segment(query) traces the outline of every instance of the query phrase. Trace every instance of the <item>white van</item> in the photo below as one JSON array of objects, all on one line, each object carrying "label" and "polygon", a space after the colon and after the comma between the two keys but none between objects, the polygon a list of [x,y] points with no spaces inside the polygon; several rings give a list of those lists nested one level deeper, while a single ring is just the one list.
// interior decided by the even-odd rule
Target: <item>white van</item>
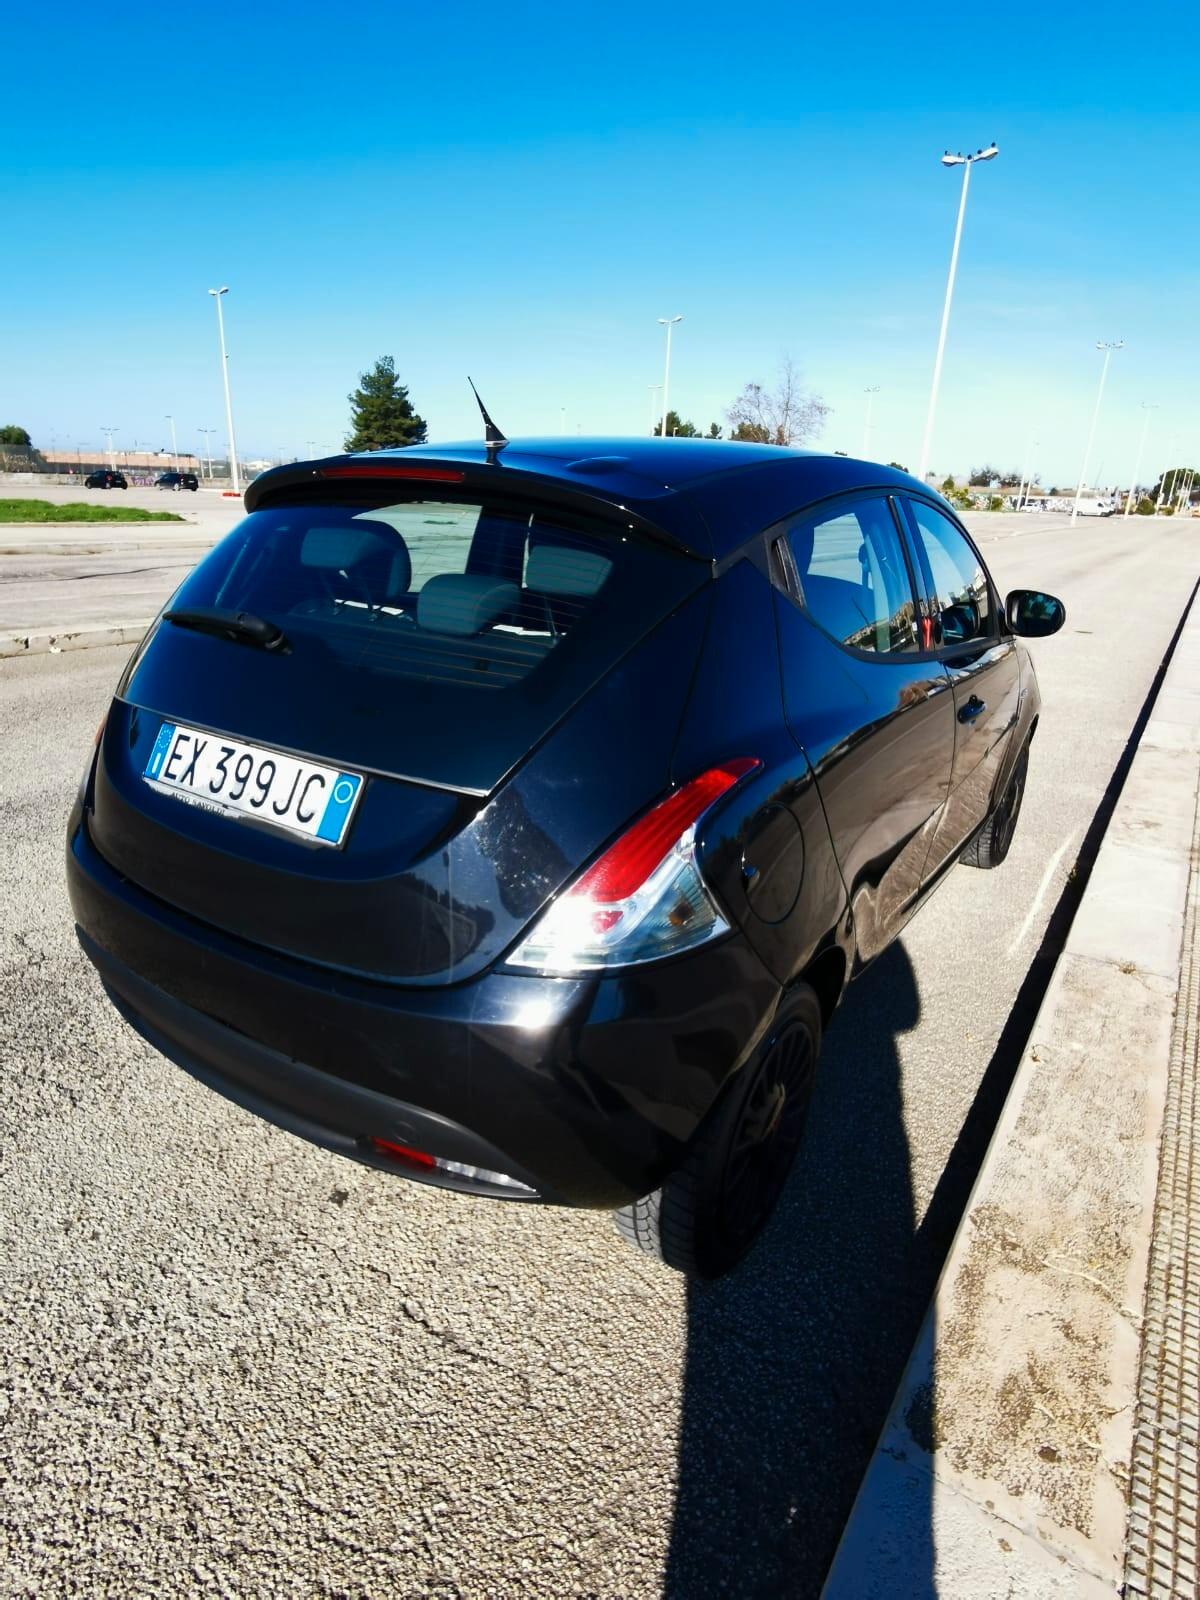
[{"label": "white van", "polygon": [[1117,509],[1115,501],[1111,499],[1095,496],[1089,497],[1085,495],[1080,497],[1078,505],[1078,516],[1110,517]]}]

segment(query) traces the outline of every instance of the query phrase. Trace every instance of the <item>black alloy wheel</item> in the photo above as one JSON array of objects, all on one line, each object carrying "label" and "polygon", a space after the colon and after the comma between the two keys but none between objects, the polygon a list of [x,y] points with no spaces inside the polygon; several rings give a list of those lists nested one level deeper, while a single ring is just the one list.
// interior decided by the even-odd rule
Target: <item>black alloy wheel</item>
[{"label": "black alloy wheel", "polygon": [[960,859],[963,863],[984,869],[996,868],[1005,860],[1013,840],[1020,811],[1027,776],[1029,748],[1027,743],[1019,756],[1008,784],[992,812],[980,830],[961,853]]},{"label": "black alloy wheel", "polygon": [[802,1139],[814,1085],[821,1038],[821,1011],[815,993],[803,983],[788,994],[767,1037],[732,1082],[695,1137],[680,1168],[654,1193],[615,1214],[618,1230],[627,1241],[678,1270],[705,1279],[717,1278],[735,1267],[751,1248],[776,1207]]},{"label": "black alloy wheel", "polygon": [[815,1075],[816,1057],[812,1035],[803,1022],[791,1021],[770,1042],[751,1072],[739,1118],[728,1140],[719,1176],[714,1185],[700,1265],[705,1275],[715,1276],[728,1270],[746,1254],[772,1212],[788,1176],[803,1133]]}]

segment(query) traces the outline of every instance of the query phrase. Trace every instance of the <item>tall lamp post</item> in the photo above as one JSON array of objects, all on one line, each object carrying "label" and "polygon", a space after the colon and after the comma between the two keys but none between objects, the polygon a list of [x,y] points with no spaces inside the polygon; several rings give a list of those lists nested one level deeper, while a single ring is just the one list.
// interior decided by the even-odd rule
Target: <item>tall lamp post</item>
[{"label": "tall lamp post", "polygon": [[682,314],[671,318],[657,318],[658,322],[666,327],[666,345],[663,390],[661,435],[666,438],[667,419],[669,404],[669,381],[672,332],[673,326],[683,320]]},{"label": "tall lamp post", "polygon": [[178,471],[179,466],[176,431],[174,417],[168,414],[165,418],[170,424],[172,444],[172,469]]},{"label": "tall lamp post", "polygon": [[1142,401],[1141,408],[1145,414],[1139,442],[1133,475],[1123,514],[1125,518],[1129,518],[1136,493],[1139,475],[1144,453],[1150,419],[1149,412],[1157,407],[1148,402]]},{"label": "tall lamp post", "polygon": [[963,166],[963,179],[938,342],[928,410],[917,475],[922,482],[928,469],[928,462],[950,311],[956,273],[971,168],[976,162],[993,160],[998,154],[998,146],[994,143],[970,155],[946,152],[941,159],[943,167]]},{"label": "tall lamp post", "polygon": [[1082,469],[1073,505],[1070,521],[1070,525],[1074,525],[1077,520],[1079,504],[1086,482],[1101,404],[1112,352],[1123,347],[1123,340],[1108,342],[1097,341],[1096,348],[1104,352],[1101,376],[1092,415]]},{"label": "tall lamp post", "polygon": [[110,469],[116,471],[115,453],[113,443],[113,435],[119,431],[119,427],[112,427],[108,425],[101,425],[101,431],[107,435],[107,448],[110,464]]},{"label": "tall lamp post", "polygon": [[1025,465],[1023,469],[1016,510],[1022,511],[1027,503],[1031,489],[1033,472],[1033,450],[1039,447],[1041,442],[1033,438],[1033,428],[1029,433],[1024,456]]},{"label": "tall lamp post", "polygon": [[217,430],[207,428],[198,428],[197,432],[204,436],[205,444],[205,448],[204,452],[207,465],[207,475],[210,481],[213,476],[210,435]]},{"label": "tall lamp post", "polygon": [[656,397],[662,388],[662,384],[649,384],[648,388],[650,397],[650,432],[653,437],[658,417],[658,409]]},{"label": "tall lamp post", "polygon": [[[1164,467],[1159,480],[1159,491],[1156,499],[1154,516],[1159,516],[1165,496],[1167,478],[1169,469]],[[1172,436],[1167,453],[1168,461],[1175,458],[1176,451],[1176,440]]]},{"label": "tall lamp post", "polygon": [[867,397],[863,436],[862,455],[865,460],[868,454],[874,396],[879,392],[879,384],[865,388],[864,392]]},{"label": "tall lamp post", "polygon": [[241,488],[236,449],[228,373],[228,362],[223,325],[222,298],[228,291],[228,286],[223,286],[217,289],[208,289],[209,294],[214,297],[217,315],[228,436],[231,478],[231,486],[234,493],[240,494]]}]

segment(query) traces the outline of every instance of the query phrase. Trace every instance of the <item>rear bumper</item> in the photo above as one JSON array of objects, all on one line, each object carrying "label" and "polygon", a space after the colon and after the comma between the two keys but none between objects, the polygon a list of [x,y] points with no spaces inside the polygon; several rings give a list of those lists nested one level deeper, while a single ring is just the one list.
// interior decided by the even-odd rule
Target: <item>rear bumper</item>
[{"label": "rear bumper", "polygon": [[[738,935],[678,960],[607,977],[552,979],[496,972],[451,988],[412,989],[343,977],[232,939],[156,900],[113,871],[93,847],[77,810],[67,840],[68,885],[82,945],[122,1015],[164,1055],[245,1108],[327,1148],[404,1176],[483,1194],[589,1207],[619,1207],[652,1190],[672,1168],[721,1088],[769,1025],[780,988]],[[365,1142],[375,1136],[512,1178],[534,1193],[396,1167]]]}]

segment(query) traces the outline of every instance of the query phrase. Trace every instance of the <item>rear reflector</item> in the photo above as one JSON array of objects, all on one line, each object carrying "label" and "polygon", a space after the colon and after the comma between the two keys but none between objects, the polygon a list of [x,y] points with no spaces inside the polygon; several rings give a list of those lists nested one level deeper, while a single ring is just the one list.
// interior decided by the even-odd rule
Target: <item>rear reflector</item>
[{"label": "rear reflector", "polygon": [[405,1145],[373,1136],[370,1142],[377,1151],[399,1161],[427,1170],[433,1170],[436,1165],[436,1158],[430,1154]]},{"label": "rear reflector", "polygon": [[506,1174],[439,1157],[400,1143],[377,1137],[372,1137],[367,1141],[376,1152],[414,1170],[429,1173],[440,1173],[461,1178],[471,1182],[511,1190],[515,1195],[534,1196],[537,1191]]},{"label": "rear reflector", "polygon": [[461,471],[445,468],[382,462],[378,463],[354,462],[321,467],[318,472],[321,477],[337,479],[354,478],[372,478],[405,479],[445,483],[462,483],[466,475]]}]

